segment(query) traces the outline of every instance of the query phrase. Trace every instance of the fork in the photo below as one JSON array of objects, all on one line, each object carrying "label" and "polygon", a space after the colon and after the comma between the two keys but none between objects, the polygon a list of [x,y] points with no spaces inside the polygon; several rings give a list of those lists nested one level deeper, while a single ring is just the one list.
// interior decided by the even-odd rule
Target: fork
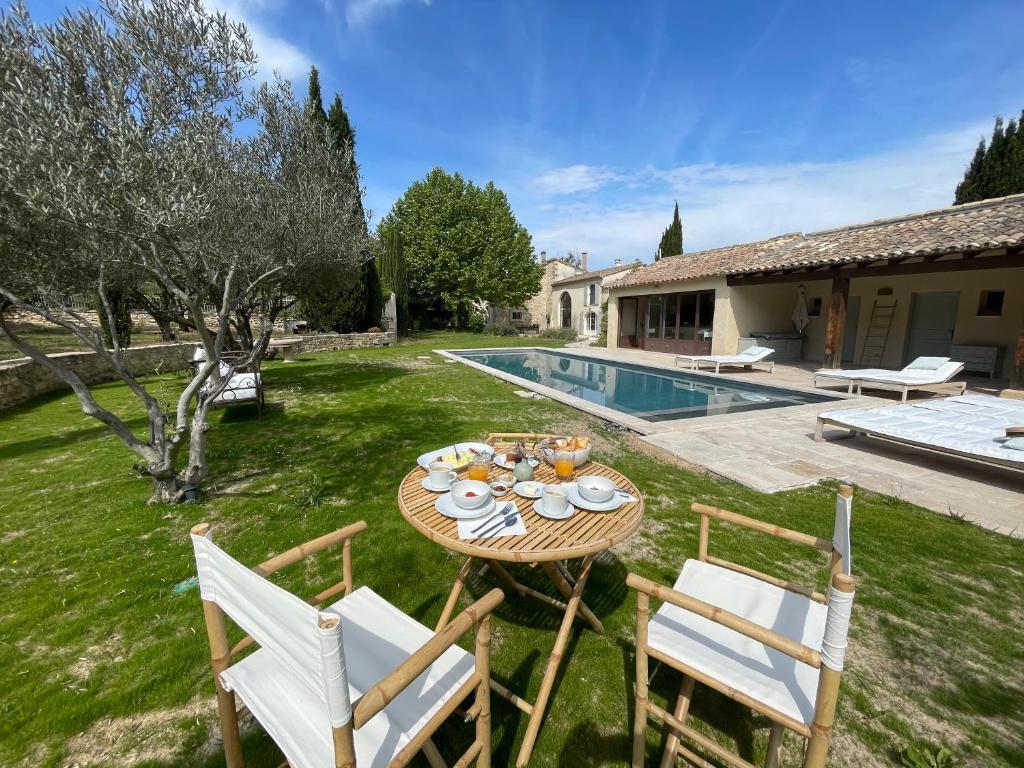
[{"label": "fork", "polygon": [[[493,514],[486,520],[474,529],[471,529],[471,534],[475,534],[488,527],[499,518],[507,514],[512,514],[513,511],[517,511],[514,502],[511,501],[504,504],[500,510]],[[509,509],[510,505],[513,509]]]},{"label": "fork", "polygon": [[515,524],[518,516],[518,510],[509,513],[503,520],[499,520],[496,524],[484,532],[476,536],[476,538],[484,538],[495,534],[505,527],[510,527]]}]

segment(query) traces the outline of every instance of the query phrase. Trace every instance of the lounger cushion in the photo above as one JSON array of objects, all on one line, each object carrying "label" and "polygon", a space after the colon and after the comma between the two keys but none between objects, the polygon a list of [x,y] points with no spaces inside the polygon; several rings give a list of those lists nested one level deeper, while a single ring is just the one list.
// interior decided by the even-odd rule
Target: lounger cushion
[{"label": "lounger cushion", "polygon": [[[818,676],[818,670],[730,629],[665,602],[652,619],[649,626],[649,643],[651,647],[793,719],[808,724],[812,723]],[[827,612],[825,605],[743,574],[697,560],[688,560],[674,586],[676,590],[726,610],[816,650],[820,650]]]},{"label": "lounger cushion", "polygon": [[738,353],[742,356],[748,356],[752,357],[775,351],[772,349],[759,346],[751,346]]},{"label": "lounger cushion", "polygon": [[[331,726],[324,700],[282,663],[276,654],[261,648],[221,674],[222,684],[236,692],[279,747],[294,768],[335,768]],[[340,614],[350,695],[353,702],[433,637],[433,632],[399,610],[365,586],[330,607]],[[353,733],[359,768],[384,768],[471,675],[474,669],[473,656],[456,646],[450,649],[367,724]]]},{"label": "lounger cushion", "polygon": [[938,369],[951,359],[947,357],[919,357],[906,366],[903,370],[920,370],[933,371]]}]

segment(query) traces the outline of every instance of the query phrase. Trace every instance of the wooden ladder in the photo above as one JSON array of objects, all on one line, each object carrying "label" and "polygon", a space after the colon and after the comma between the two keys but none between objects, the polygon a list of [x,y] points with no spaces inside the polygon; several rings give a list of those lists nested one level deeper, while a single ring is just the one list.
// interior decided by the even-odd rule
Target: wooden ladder
[{"label": "wooden ladder", "polygon": [[860,361],[862,365],[881,365],[889,334],[893,322],[897,301],[892,295],[875,298]]}]

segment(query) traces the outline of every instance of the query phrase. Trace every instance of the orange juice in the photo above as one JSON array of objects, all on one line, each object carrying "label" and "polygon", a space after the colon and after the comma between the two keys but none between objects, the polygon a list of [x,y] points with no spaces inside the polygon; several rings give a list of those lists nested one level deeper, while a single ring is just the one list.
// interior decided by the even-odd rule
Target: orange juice
[{"label": "orange juice", "polygon": [[558,479],[563,481],[572,479],[574,468],[574,461],[571,455],[566,456],[556,455],[554,463],[555,472]]},{"label": "orange juice", "polygon": [[487,482],[489,473],[489,469],[486,464],[472,463],[468,466],[467,479]]}]

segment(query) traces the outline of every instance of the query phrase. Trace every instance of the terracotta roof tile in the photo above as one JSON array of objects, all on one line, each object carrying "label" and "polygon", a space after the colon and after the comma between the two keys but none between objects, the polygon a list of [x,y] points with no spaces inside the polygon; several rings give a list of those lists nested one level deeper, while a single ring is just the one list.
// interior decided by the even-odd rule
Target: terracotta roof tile
[{"label": "terracotta roof tile", "polygon": [[636,268],[643,265],[639,260],[633,263],[617,265],[599,270],[590,271],[566,277],[552,282],[552,286],[578,281],[593,279],[606,276],[610,274]]},{"label": "terracotta roof tile", "polygon": [[1024,194],[1012,196],[805,234],[793,233],[769,239],[664,258],[616,281],[614,287],[655,285],[693,279],[765,272],[804,267],[818,267],[914,256],[926,256],[1024,245]]}]

